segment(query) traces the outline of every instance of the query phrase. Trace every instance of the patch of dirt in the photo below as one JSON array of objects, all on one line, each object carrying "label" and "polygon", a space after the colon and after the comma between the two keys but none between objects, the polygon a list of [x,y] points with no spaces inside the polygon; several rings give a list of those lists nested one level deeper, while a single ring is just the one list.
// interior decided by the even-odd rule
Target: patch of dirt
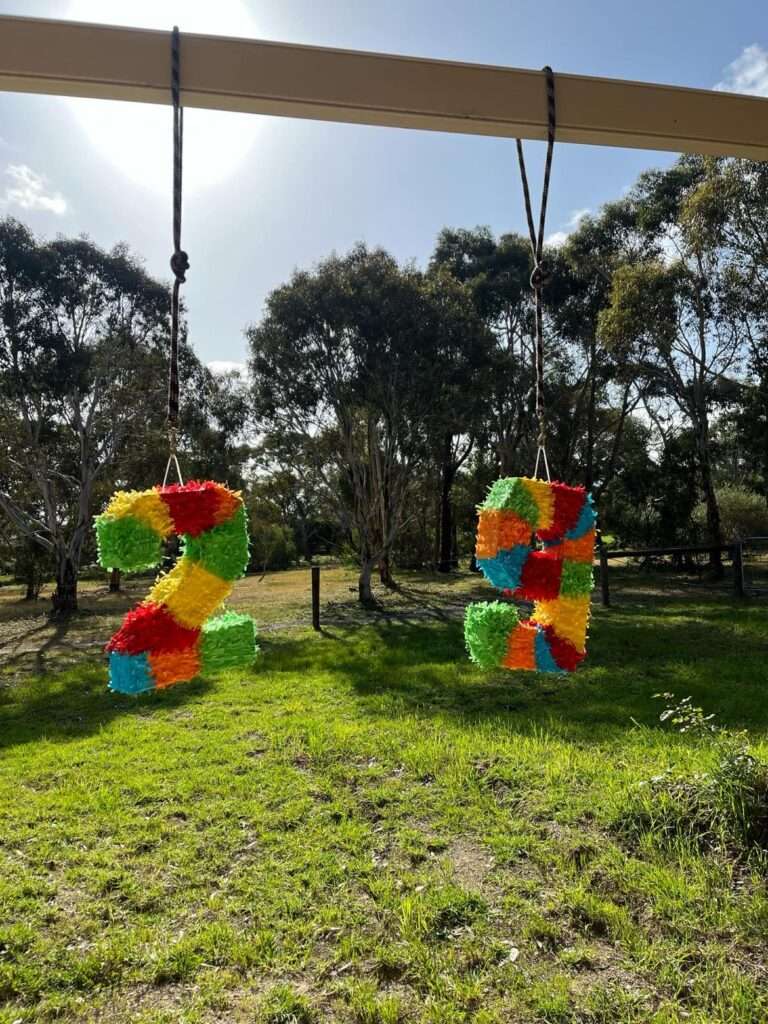
[{"label": "patch of dirt", "polygon": [[459,836],[452,840],[443,855],[450,863],[452,873],[459,886],[481,892],[491,887],[490,876],[494,866],[493,857],[485,847],[476,840],[468,836]]},{"label": "patch of dirt", "polygon": [[193,998],[196,992],[196,986],[176,984],[150,985],[139,985],[120,991],[113,991],[106,1005],[94,1009],[93,1015],[89,1019],[94,1022],[102,1022],[112,1024],[118,1020],[131,1020],[141,1014],[151,1011],[159,1013],[165,1012],[176,1014]]},{"label": "patch of dirt", "polygon": [[645,1000],[652,1000],[657,995],[645,980],[621,965],[621,951],[607,943],[597,941],[590,944],[582,962],[569,965],[569,985],[573,994],[578,997],[586,996],[593,988],[598,987],[603,989],[613,987],[620,988],[626,994]]}]

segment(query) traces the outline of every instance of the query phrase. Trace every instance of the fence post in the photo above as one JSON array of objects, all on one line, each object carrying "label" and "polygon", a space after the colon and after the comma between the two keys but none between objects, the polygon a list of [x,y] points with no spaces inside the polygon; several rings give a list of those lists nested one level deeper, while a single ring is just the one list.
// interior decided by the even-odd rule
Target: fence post
[{"label": "fence post", "polygon": [[599,546],[601,591],[602,599],[602,604],[605,608],[610,606],[610,600],[608,576],[608,561],[607,552],[601,539]]},{"label": "fence post", "polygon": [[734,579],[734,589],[736,596],[742,598],[746,596],[744,577],[743,552],[743,542],[735,537],[732,546],[732,559]]},{"label": "fence post", "polygon": [[312,625],[315,632],[320,630],[320,566],[311,566],[311,573],[312,609]]}]

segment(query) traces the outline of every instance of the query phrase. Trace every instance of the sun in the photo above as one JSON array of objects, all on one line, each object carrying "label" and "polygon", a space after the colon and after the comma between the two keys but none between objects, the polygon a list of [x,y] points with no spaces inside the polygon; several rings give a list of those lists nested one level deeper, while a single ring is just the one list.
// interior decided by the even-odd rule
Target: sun
[{"label": "sun", "polygon": [[[113,164],[117,171],[137,184],[165,194],[171,187],[171,108],[165,106],[86,99],[68,99],[63,101],[95,150]],[[245,3],[239,0],[71,0],[66,17],[72,20],[170,30],[176,23],[182,31],[254,38],[258,35],[256,25]],[[231,176],[244,161],[255,142],[259,119],[252,115],[192,109],[185,112],[184,161],[184,187],[192,191],[219,185]]]}]

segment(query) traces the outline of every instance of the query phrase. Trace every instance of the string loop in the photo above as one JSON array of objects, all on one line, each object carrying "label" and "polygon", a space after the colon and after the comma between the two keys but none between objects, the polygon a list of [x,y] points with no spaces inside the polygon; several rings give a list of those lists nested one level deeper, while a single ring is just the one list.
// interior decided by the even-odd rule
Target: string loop
[{"label": "string loop", "polygon": [[522,142],[516,139],[518,159],[533,261],[533,268],[530,283],[534,296],[535,320],[535,400],[538,429],[536,466],[533,474],[537,476],[541,455],[549,481],[549,469],[546,451],[547,429],[544,382],[543,294],[543,289],[551,279],[551,272],[543,259],[543,248],[552,159],[555,138],[556,116],[554,75],[550,66],[545,66],[543,70],[545,74],[547,94],[547,145],[538,230],[535,226]]}]

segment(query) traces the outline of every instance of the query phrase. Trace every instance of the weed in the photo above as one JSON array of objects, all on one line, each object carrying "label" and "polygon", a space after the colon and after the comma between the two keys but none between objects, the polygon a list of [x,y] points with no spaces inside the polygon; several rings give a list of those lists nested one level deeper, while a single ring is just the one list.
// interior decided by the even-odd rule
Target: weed
[{"label": "weed", "polygon": [[633,800],[617,821],[619,831],[632,838],[650,832],[668,845],[680,840],[694,842],[701,850],[716,850],[737,857],[763,859],[768,852],[768,764],[753,752],[746,732],[726,729],[716,723],[714,714],[707,714],[688,697],[676,702],[673,693],[654,695],[670,702],[660,716],[660,721],[670,723],[682,734],[689,733],[704,749],[711,763],[710,769],[683,776],[669,769],[639,784]]}]

